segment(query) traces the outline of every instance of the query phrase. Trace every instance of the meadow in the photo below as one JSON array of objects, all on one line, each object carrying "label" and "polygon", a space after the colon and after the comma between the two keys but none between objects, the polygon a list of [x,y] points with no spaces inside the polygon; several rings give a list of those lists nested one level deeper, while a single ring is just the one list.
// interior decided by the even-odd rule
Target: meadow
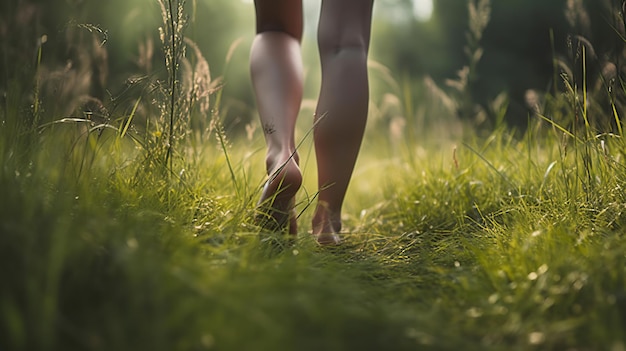
[{"label": "meadow", "polygon": [[[345,206],[343,245],[331,248],[319,247],[309,233],[312,207],[316,198],[314,152],[306,119],[299,128],[300,154],[305,183],[298,196],[299,233],[296,238],[265,232],[254,224],[255,207],[264,179],[264,135],[252,124],[235,136],[224,127],[223,80],[211,75],[200,50],[184,37],[185,10],[175,1],[161,0],[164,77],[148,76],[133,80],[114,107],[84,96],[78,83],[79,112],[64,112],[71,103],[47,92],[51,82],[9,80],[0,109],[0,271],[0,350],[626,350],[626,171],[623,123],[625,88],[618,65],[606,61],[597,75],[586,68],[597,64],[589,52],[592,44],[581,40],[571,45],[575,54],[569,62],[556,61],[554,87],[531,100],[526,129],[512,129],[502,120],[507,106],[504,96],[480,112],[492,120],[488,127],[479,127],[456,113],[477,113],[467,78],[474,74],[483,23],[475,22],[468,46],[468,66],[456,81],[449,81],[449,94],[426,79],[423,86],[430,99],[412,102],[410,87],[397,84],[391,70],[372,61],[372,77],[383,77],[391,88],[372,99],[370,123]],[[103,39],[95,26],[78,28],[97,44]],[[488,1],[469,2],[476,12],[488,11]],[[443,116],[438,123],[423,117],[435,114]]]}]

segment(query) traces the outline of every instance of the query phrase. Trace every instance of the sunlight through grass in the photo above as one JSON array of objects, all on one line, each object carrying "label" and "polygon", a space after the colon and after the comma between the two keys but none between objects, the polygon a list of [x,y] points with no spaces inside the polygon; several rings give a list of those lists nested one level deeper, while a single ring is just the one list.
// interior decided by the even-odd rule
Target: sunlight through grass
[{"label": "sunlight through grass", "polygon": [[[309,233],[317,180],[309,125],[299,124],[299,150],[305,182],[297,198],[300,230],[296,237],[264,232],[254,223],[255,208],[265,176],[263,135],[252,122],[240,136],[225,130],[222,79],[210,76],[208,64],[193,43],[175,35],[170,59],[180,60],[180,80],[138,79],[141,92],[116,106],[102,106],[88,114],[51,119],[38,103],[24,109],[10,91],[0,109],[0,265],[4,277],[0,290],[0,350],[440,350],[623,350],[626,344],[626,244],[623,233],[626,222],[626,142],[623,138],[618,97],[613,96],[604,111],[592,103],[609,89],[580,89],[581,79],[563,74],[563,92],[547,94],[524,132],[509,130],[501,121],[484,131],[454,116],[455,109],[476,111],[475,101],[458,102],[427,80],[419,87],[431,95],[423,101],[405,101],[413,86],[396,82],[390,70],[375,62],[369,64],[374,76],[390,87],[382,96],[372,98],[370,124],[345,205],[343,245],[333,248],[319,247]],[[485,109],[498,114],[506,103],[498,100]],[[54,98],[36,89],[35,100]],[[589,65],[583,48],[578,65]],[[436,121],[424,119],[428,113],[442,117]]]}]

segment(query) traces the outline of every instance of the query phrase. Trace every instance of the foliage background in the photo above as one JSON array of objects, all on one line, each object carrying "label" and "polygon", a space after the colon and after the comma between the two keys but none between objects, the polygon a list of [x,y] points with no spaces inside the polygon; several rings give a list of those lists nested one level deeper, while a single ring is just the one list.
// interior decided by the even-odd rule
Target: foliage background
[{"label": "foliage background", "polygon": [[[91,70],[106,70],[101,79],[93,79],[89,82],[92,96],[103,101],[121,92],[128,77],[139,74],[164,74],[159,64],[162,54],[158,44],[159,11],[156,1],[144,0],[125,1],[115,0],[104,2],[85,0],[8,0],[0,5],[2,26],[0,36],[5,71],[0,74],[3,91],[12,77],[31,72],[36,63],[32,53],[43,35],[47,36],[47,42],[42,47],[42,63],[49,70],[58,70],[72,63],[77,70],[79,56],[92,55],[91,63],[83,57],[83,65],[92,65]],[[537,0],[495,1],[492,5],[492,15],[481,42],[484,55],[477,68],[478,74],[472,90],[476,101],[485,104],[503,91],[512,99],[507,118],[514,125],[524,125],[528,119],[524,98],[527,89],[547,91],[553,79],[553,57],[567,54],[568,34],[585,34],[603,55],[611,51],[615,37],[609,24],[612,20],[605,9],[609,1],[589,2],[587,8],[592,26],[585,28],[573,28],[567,23],[564,12],[566,0],[545,1]],[[464,50],[468,25],[467,3],[455,0],[435,0],[433,16],[422,22],[411,15],[411,2],[407,0],[377,0],[376,6],[371,59],[391,68],[394,77],[411,82],[417,104],[424,98],[422,79],[426,76],[432,77],[437,84],[444,86],[446,79],[454,79],[458,70],[468,62]],[[229,123],[241,131],[246,123],[254,120],[253,100],[248,80],[247,65],[248,48],[253,35],[253,6],[250,1],[194,0],[187,4],[193,14],[186,35],[197,43],[215,76],[224,75],[228,83],[224,88]],[[314,33],[315,11],[320,1],[307,2],[307,35],[304,40],[305,59],[308,73],[307,96],[313,99],[317,93],[318,73]],[[85,47],[76,43],[76,37],[89,40],[84,28],[76,28],[80,24],[90,24],[102,30],[103,47],[107,57],[96,58],[98,52],[84,53]],[[238,42],[233,52],[227,69],[224,61],[232,44]],[[145,64],[146,46],[151,48],[151,65]]]},{"label": "foliage background", "polygon": [[[626,86],[623,77],[624,18],[622,4],[616,1],[507,2],[437,1],[433,20],[419,23],[409,16],[409,1],[378,1],[371,61],[372,93],[370,126],[345,208],[345,244],[336,250],[316,247],[306,229],[291,240],[261,232],[254,222],[255,203],[263,183],[263,135],[259,134],[247,76],[247,49],[252,38],[251,4],[237,1],[189,1],[187,56],[179,56],[160,43],[158,28],[168,21],[157,1],[10,1],[0,3],[0,264],[4,283],[0,285],[0,350],[204,350],[360,349],[507,350],[625,350],[626,268],[624,229],[626,218],[623,116]],[[310,140],[310,118],[301,118],[301,159],[306,181],[298,196],[299,222],[306,228],[316,190]],[[302,113],[310,116],[318,82],[314,41],[309,33],[303,47],[307,70],[307,96]],[[511,125],[529,123],[523,133],[507,127]],[[179,71],[172,70],[172,58],[181,58]],[[487,12],[493,20],[482,30]]]}]

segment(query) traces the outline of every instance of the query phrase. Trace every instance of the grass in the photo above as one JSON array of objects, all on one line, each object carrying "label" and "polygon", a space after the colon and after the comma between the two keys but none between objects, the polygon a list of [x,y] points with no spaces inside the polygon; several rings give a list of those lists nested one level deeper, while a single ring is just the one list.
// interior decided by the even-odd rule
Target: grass
[{"label": "grass", "polygon": [[[304,139],[300,151],[305,177],[304,189],[299,193],[300,233],[293,243],[278,235],[261,234],[252,221],[263,178],[263,138],[259,131],[249,133],[251,138],[229,139],[221,126],[220,92],[205,73],[212,100],[196,105],[203,90],[171,85],[152,90],[153,97],[131,99],[106,121],[74,118],[48,123],[38,110],[24,113],[13,88],[0,111],[2,119],[0,130],[0,265],[3,279],[0,289],[0,350],[406,350],[624,350],[626,346],[626,242],[623,238],[626,208],[626,144],[621,133],[618,105],[608,117],[588,108],[587,92],[570,81],[562,95],[546,96],[545,111],[534,117],[523,137],[500,124],[484,137],[466,125],[463,136],[441,140],[427,131],[448,128],[450,123],[419,131],[420,122],[406,116],[407,134],[392,128],[393,139],[380,131],[381,116],[373,116],[345,207],[345,244],[335,249],[319,248],[308,233],[315,193],[315,170],[309,137]],[[211,122],[201,131],[191,126],[202,111]],[[618,124],[601,129],[590,122],[602,119]],[[186,98],[174,104],[176,91]],[[204,73],[199,70],[177,73],[191,75]],[[156,111],[145,101],[158,101]],[[44,118],[33,127],[33,119]]]},{"label": "grass", "polygon": [[[76,125],[60,125],[39,135],[28,150],[2,143],[2,192],[0,260],[3,268],[2,301],[3,349],[236,349],[460,349],[623,349],[624,343],[626,244],[623,239],[625,174],[620,154],[624,149],[622,138],[607,138],[603,143],[588,140],[593,184],[587,184],[580,153],[559,154],[561,144],[544,124],[548,137],[512,138],[502,129],[488,139],[467,140],[468,145],[438,149],[410,145],[411,162],[403,152],[380,151],[383,140],[364,150],[346,208],[346,245],[332,250],[318,248],[306,232],[311,214],[306,210],[301,217],[301,234],[292,247],[279,239],[261,238],[251,221],[262,175],[260,134],[249,149],[238,143],[230,149],[234,174],[245,189],[236,192],[221,145],[206,144],[197,162],[184,165],[185,176],[171,184],[167,176],[144,168],[132,142],[113,131],[77,138]],[[313,168],[305,169],[307,179],[313,178]],[[570,140],[570,148],[582,148]],[[303,207],[309,201],[302,192]]]}]

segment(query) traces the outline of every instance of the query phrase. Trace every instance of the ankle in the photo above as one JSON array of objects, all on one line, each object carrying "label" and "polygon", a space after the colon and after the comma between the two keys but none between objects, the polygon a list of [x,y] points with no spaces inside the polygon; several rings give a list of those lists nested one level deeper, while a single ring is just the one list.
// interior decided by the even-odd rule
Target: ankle
[{"label": "ankle", "polygon": [[302,176],[300,168],[292,155],[287,153],[274,154],[268,153],[266,160],[267,173],[269,177],[264,187],[261,199],[262,202],[270,198],[272,202],[280,202],[291,201],[301,186],[302,182]]},{"label": "ankle", "polygon": [[312,222],[313,232],[314,235],[327,234],[334,234],[339,233],[342,227],[341,216],[340,211],[333,210],[329,207],[327,203],[320,201],[317,206],[314,214]]},{"label": "ankle", "polygon": [[266,170],[268,175],[271,175],[276,172],[280,169],[285,167],[289,164],[293,162],[297,168],[299,165],[299,157],[297,153],[293,151],[287,150],[278,150],[274,151],[272,150],[268,150],[265,161],[266,163]]},{"label": "ankle", "polygon": [[277,230],[288,229],[290,233],[295,234],[297,229],[294,210],[296,194],[302,183],[302,174],[297,164],[293,158],[289,156],[277,157],[268,156],[267,161],[267,169],[269,177],[264,186],[259,201],[257,205],[261,214],[258,221],[264,229]]},{"label": "ankle", "polygon": [[328,209],[322,209],[319,205],[313,218],[313,234],[318,244],[322,246],[331,246],[340,245],[342,241],[338,234],[340,231],[342,226],[339,213],[333,214],[326,210]]}]

